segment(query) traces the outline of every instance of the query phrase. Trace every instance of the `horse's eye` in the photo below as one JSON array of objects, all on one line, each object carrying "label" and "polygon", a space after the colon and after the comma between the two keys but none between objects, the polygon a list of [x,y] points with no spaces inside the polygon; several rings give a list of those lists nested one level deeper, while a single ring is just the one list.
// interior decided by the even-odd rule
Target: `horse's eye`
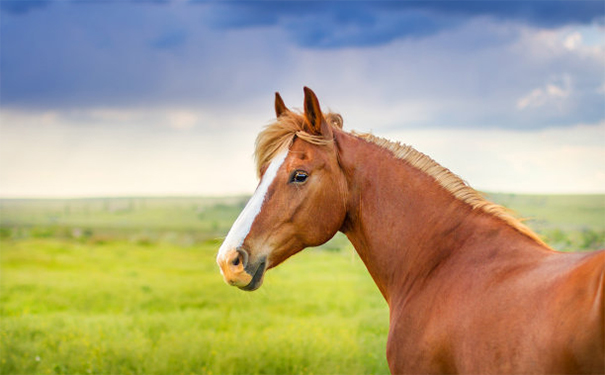
[{"label": "horse's eye", "polygon": [[308,176],[307,172],[299,170],[293,172],[290,178],[290,183],[303,183],[307,180]]}]

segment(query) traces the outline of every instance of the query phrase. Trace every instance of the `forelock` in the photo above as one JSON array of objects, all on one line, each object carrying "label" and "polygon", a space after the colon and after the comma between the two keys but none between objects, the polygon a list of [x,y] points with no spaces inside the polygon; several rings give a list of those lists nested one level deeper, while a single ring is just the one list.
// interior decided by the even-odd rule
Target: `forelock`
[{"label": "forelock", "polygon": [[[259,134],[256,139],[255,156],[257,175],[260,177],[262,169],[283,149],[290,148],[295,138],[295,136],[315,145],[324,145],[331,144],[333,140],[324,138],[323,136],[311,134],[304,130],[305,120],[303,115],[297,112],[289,111],[278,117],[276,121],[266,126]],[[339,128],[343,128],[343,118],[338,114],[328,113],[323,115],[329,125]]]}]

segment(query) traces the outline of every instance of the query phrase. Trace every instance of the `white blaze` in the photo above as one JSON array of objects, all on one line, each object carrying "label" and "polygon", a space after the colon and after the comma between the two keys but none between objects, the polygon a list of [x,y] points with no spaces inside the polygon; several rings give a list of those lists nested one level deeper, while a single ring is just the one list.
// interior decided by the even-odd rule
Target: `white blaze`
[{"label": "white blaze", "polygon": [[217,260],[226,255],[227,252],[241,246],[244,240],[248,234],[255,219],[261,210],[267,192],[285,159],[288,153],[288,149],[280,153],[272,160],[263,177],[260,184],[251,198],[232,226],[218,252]]}]

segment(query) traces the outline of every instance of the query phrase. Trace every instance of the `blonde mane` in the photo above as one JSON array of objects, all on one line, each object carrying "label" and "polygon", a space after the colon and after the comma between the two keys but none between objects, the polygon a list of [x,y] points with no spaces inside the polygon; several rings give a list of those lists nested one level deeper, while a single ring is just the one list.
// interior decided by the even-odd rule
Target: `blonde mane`
[{"label": "blonde mane", "polygon": [[[430,176],[457,199],[471,206],[473,210],[480,210],[501,220],[522,234],[543,245],[548,247],[537,234],[525,225],[506,208],[486,200],[480,193],[469,186],[466,182],[446,168],[442,166],[428,156],[407,145],[392,141],[369,134],[351,132],[350,134],[389,151],[397,158],[405,161],[414,167]],[[316,145],[324,145],[331,144],[334,140],[329,140],[319,135],[314,135],[305,131],[305,119],[303,115],[292,111],[288,111],[280,116],[276,121],[266,126],[256,139],[255,157],[258,177],[261,175],[263,167],[267,165],[279,151],[290,147],[296,137]],[[329,113],[324,115],[328,123],[339,128],[343,126],[343,119],[339,114]]]},{"label": "blonde mane", "polygon": [[500,219],[521,233],[543,245],[547,246],[539,236],[528,227],[521,222],[521,220],[514,216],[511,211],[504,207],[486,200],[480,193],[471,187],[463,180],[448,169],[442,166],[428,156],[418,151],[411,146],[392,141],[369,134],[362,134],[353,132],[352,134],[389,151],[397,158],[406,161],[412,166],[429,175],[446,190],[452,194],[455,198],[470,205],[475,210],[479,210],[496,217]]}]

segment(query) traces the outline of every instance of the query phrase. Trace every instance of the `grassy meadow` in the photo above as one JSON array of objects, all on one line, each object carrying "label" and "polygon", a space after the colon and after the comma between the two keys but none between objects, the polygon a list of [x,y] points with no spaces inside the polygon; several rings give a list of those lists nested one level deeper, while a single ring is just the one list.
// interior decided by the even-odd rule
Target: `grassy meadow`
[{"label": "grassy meadow", "polygon": [[[388,374],[385,356],[386,337],[388,328],[388,309],[372,280],[347,240],[341,235],[320,248],[306,250],[267,274],[263,288],[250,294],[224,284],[214,260],[220,241],[245,203],[245,197],[213,198],[125,198],[50,200],[0,200],[0,374]],[[605,247],[605,196],[538,196],[494,194],[491,198],[530,218],[528,223],[558,250],[589,250]]]}]

